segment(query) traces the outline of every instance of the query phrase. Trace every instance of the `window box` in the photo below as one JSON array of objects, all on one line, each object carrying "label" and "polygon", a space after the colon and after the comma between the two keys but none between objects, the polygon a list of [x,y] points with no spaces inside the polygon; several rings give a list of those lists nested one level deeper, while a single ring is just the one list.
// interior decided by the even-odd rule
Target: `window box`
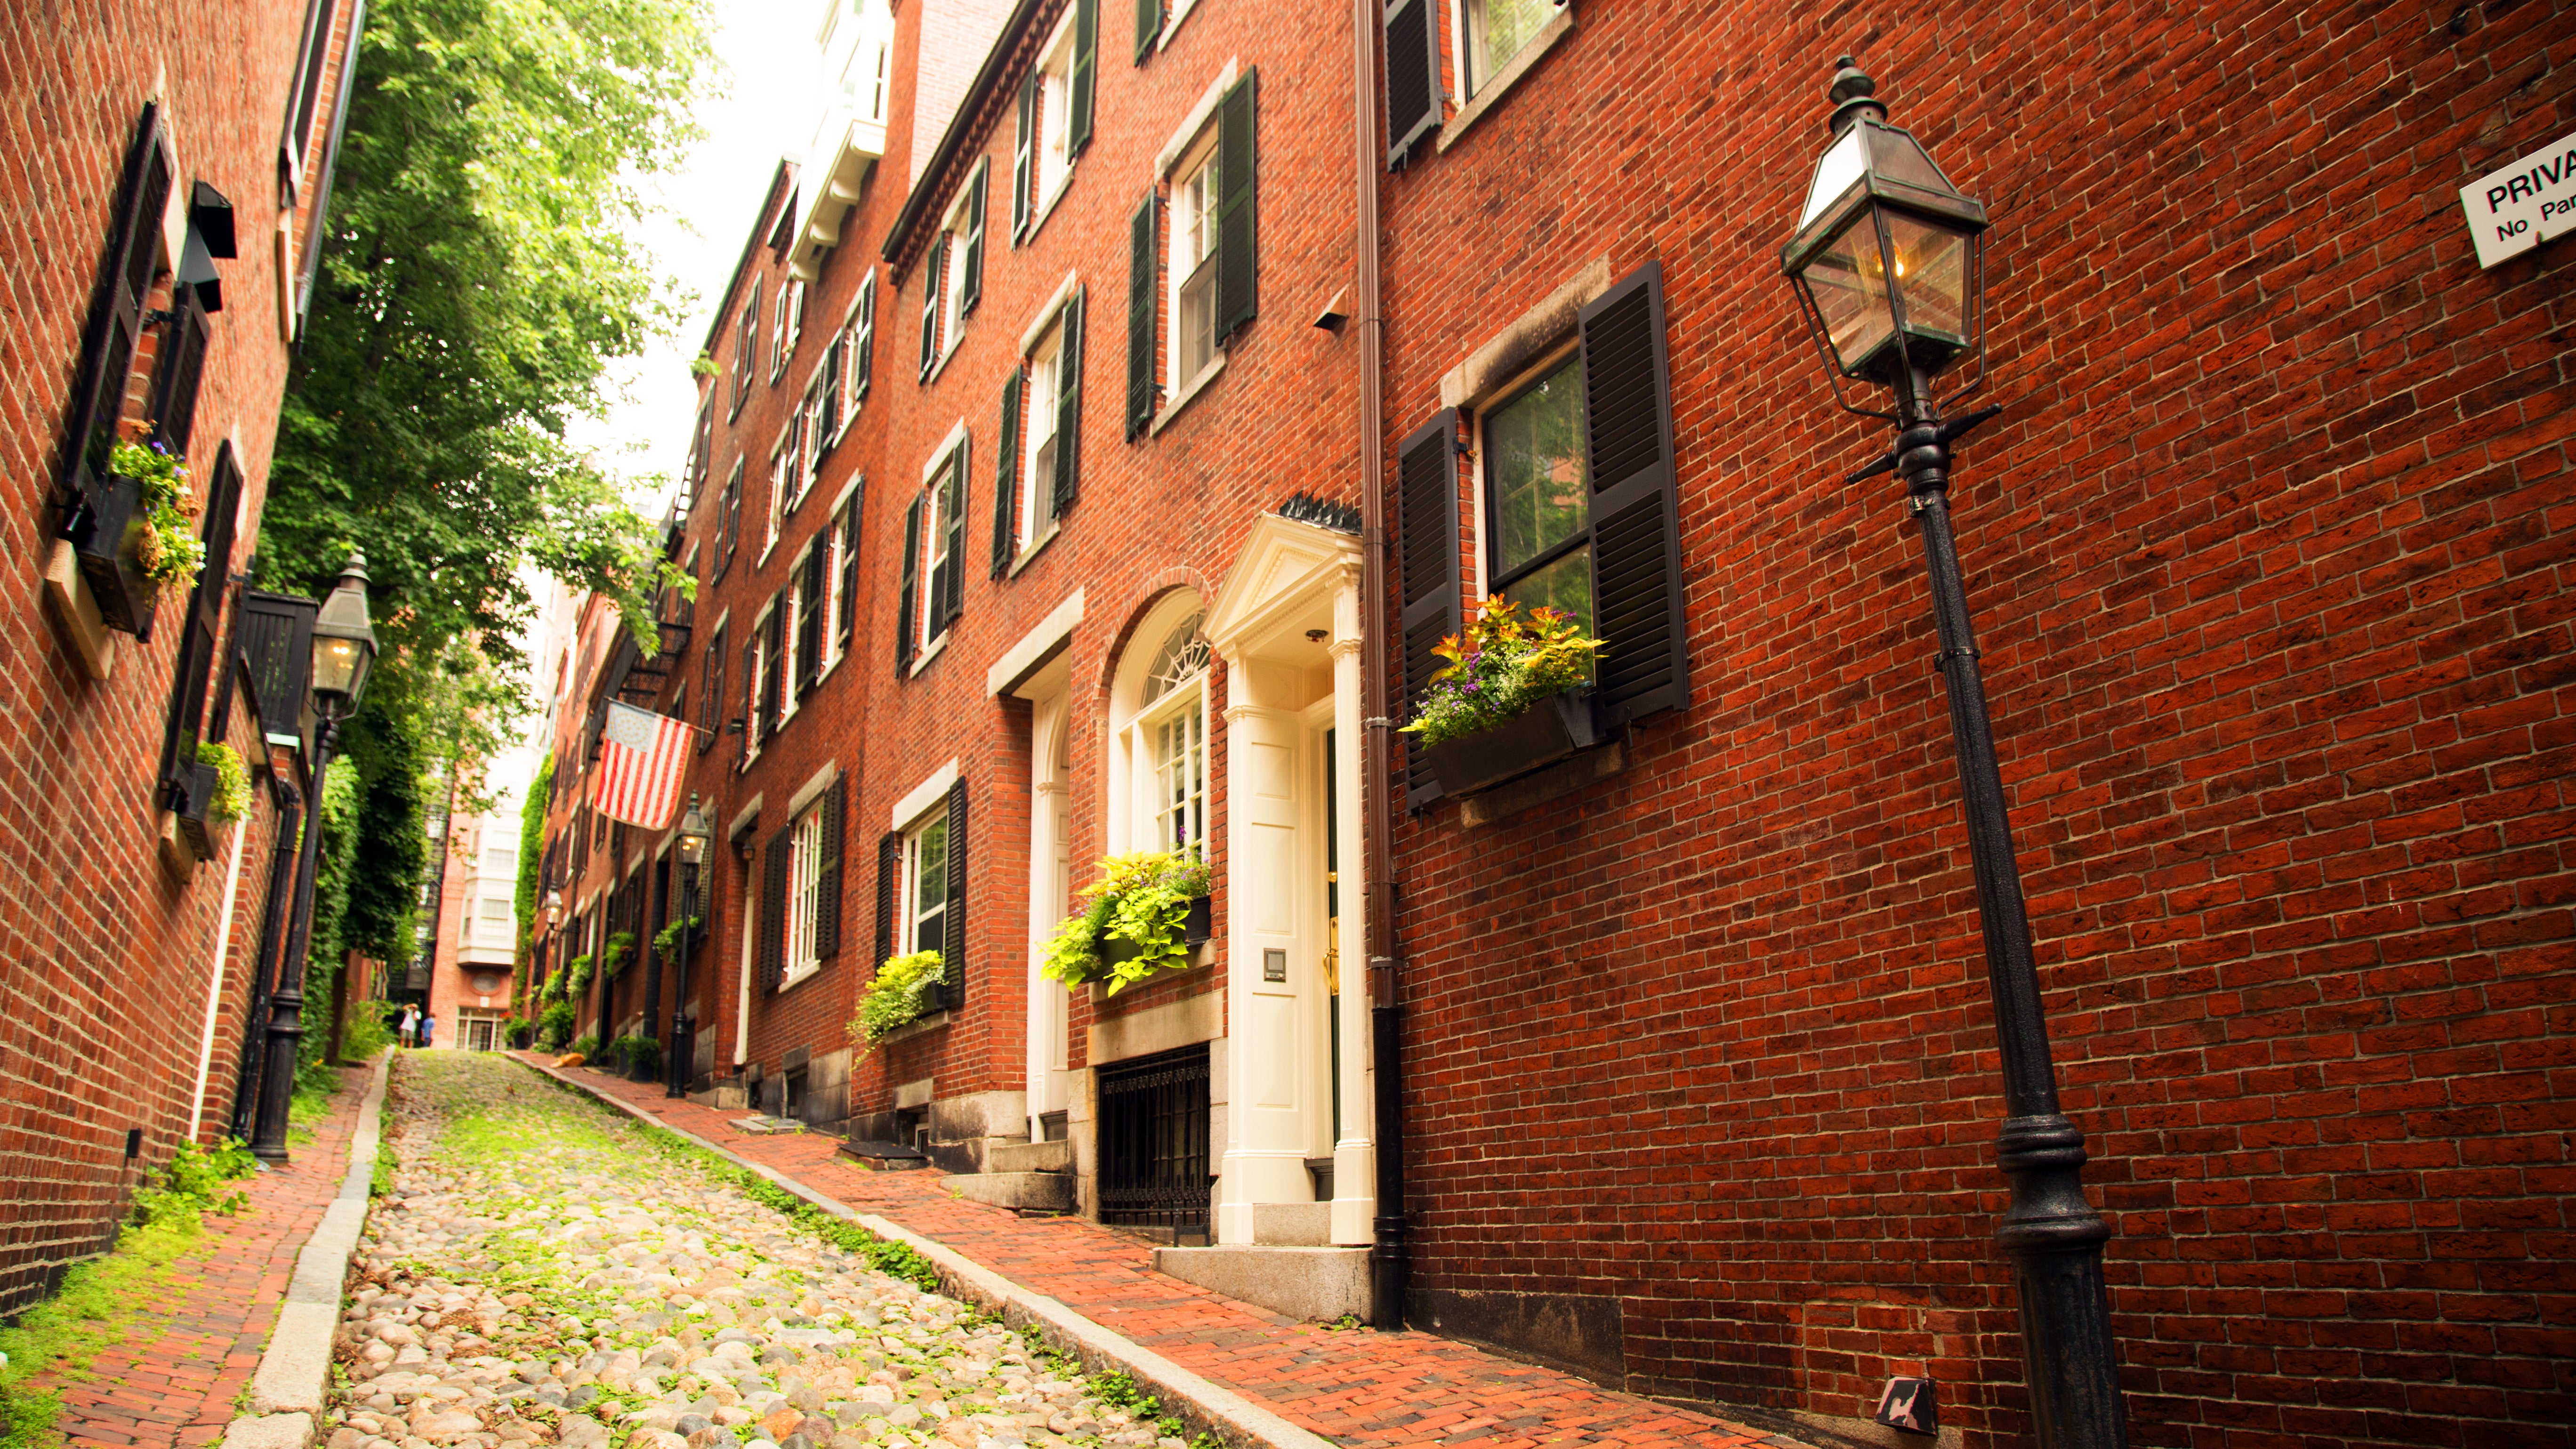
[{"label": "window box", "polygon": [[150,626],[159,587],[144,571],[140,555],[149,524],[141,480],[111,474],[102,490],[75,508],[62,534],[72,545],[79,568],[104,622],[113,629],[140,637]]},{"label": "window box", "polygon": [[[1188,969],[1202,963],[1196,959],[1196,949],[1208,943],[1213,937],[1211,896],[1199,896],[1188,903],[1182,934],[1183,944],[1191,949],[1191,959],[1181,969]],[[1139,959],[1143,949],[1136,943],[1122,938],[1104,938],[1099,942],[1099,956],[1104,967],[1113,967],[1121,963]]]},{"label": "window box", "polygon": [[221,784],[217,770],[213,764],[201,762],[186,766],[186,797],[172,802],[179,829],[200,859],[212,856],[209,816]]},{"label": "window box", "polygon": [[1445,741],[1423,750],[1424,759],[1436,777],[1445,796],[1458,797],[1479,793],[1603,743],[1594,692],[1587,686],[1552,695],[1495,727]]}]

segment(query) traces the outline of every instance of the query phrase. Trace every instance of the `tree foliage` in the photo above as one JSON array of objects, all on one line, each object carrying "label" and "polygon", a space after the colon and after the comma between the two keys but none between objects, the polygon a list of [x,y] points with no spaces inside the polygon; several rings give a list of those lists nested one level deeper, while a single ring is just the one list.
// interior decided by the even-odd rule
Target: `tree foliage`
[{"label": "tree foliage", "polygon": [[272,582],[320,591],[354,544],[368,555],[380,633],[393,648],[472,635],[498,656],[532,607],[521,564],[612,595],[639,625],[666,578],[654,527],[619,498],[617,482],[565,440],[568,423],[601,407],[606,368],[676,322],[688,298],[659,280],[628,233],[644,210],[637,178],[671,164],[696,133],[687,111],[711,64],[703,0],[382,0],[370,8],[338,167],[323,272],[286,402],[262,547]]}]

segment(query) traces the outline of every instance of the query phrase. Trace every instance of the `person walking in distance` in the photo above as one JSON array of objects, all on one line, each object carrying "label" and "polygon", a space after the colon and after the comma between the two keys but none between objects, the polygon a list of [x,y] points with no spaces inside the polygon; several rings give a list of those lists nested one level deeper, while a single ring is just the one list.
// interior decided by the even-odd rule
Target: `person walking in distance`
[{"label": "person walking in distance", "polygon": [[399,1044],[407,1049],[417,1044],[420,1017],[417,1007],[406,1003],[397,1030]]},{"label": "person walking in distance", "polygon": [[434,1014],[424,1011],[418,1024],[418,1046],[423,1049],[429,1049],[433,1044],[435,1021]]}]

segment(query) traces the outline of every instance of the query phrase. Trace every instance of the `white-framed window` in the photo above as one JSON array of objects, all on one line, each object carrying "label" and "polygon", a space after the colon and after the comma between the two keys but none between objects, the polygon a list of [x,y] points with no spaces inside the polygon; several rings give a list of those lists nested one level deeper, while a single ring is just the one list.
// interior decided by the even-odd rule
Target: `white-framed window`
[{"label": "white-framed window", "polygon": [[836,537],[833,581],[833,619],[826,659],[834,666],[849,653],[859,606],[857,591],[858,529],[862,520],[862,482],[855,481],[847,487],[832,527]]},{"label": "white-framed window", "polygon": [[949,908],[949,812],[944,807],[934,811],[904,835],[900,914],[902,925],[897,937],[897,954],[944,949],[947,912]]},{"label": "white-framed window", "polygon": [[1166,395],[1178,396],[1216,363],[1217,183],[1217,137],[1213,128],[1193,144],[1173,173],[1169,209],[1166,316],[1172,320]]},{"label": "white-framed window", "polygon": [[815,480],[818,462],[823,449],[821,431],[823,392],[819,376],[809,387],[794,417],[792,427],[794,480],[789,505],[791,511],[801,503]]},{"label": "white-framed window", "polygon": [[772,384],[777,382],[784,373],[801,334],[805,286],[804,282],[791,279],[782,285],[776,297],[769,373]]},{"label": "white-framed window", "polygon": [[818,800],[794,821],[788,855],[787,893],[784,926],[782,987],[819,969],[818,927],[821,893],[824,808]]},{"label": "white-framed window", "polygon": [[922,376],[926,381],[955,349],[960,328],[979,302],[989,160],[979,161],[965,185],[960,187],[926,256]]},{"label": "white-framed window", "polygon": [[737,455],[719,504],[720,514],[718,524],[720,532],[717,555],[714,565],[714,577],[720,580],[728,570],[734,554],[739,535],[746,467],[746,458]]},{"label": "white-framed window", "polygon": [[793,460],[791,428],[783,432],[773,448],[769,464],[769,495],[761,557],[764,561],[777,542],[785,516],[790,506]]},{"label": "white-framed window", "polygon": [[483,849],[482,873],[488,875],[507,876],[515,870],[517,853],[515,847],[508,845],[488,845]]},{"label": "white-framed window", "polygon": [[745,650],[746,719],[744,732],[746,765],[758,756],[766,737],[776,728],[769,712],[775,686],[776,656],[769,643],[775,636],[773,621],[777,619],[781,603],[774,597],[755,619]]},{"label": "white-framed window", "polygon": [[1031,204],[1033,217],[1041,217],[1070,176],[1074,157],[1071,128],[1073,75],[1076,48],[1075,25],[1079,5],[1069,5],[1036,68],[1033,87]]},{"label": "white-framed window", "polygon": [[954,575],[960,564],[956,546],[960,529],[963,451],[952,452],[924,493],[923,561],[920,572],[922,590],[920,643],[925,648],[945,634],[949,618],[946,604],[958,587]]},{"label": "white-framed window", "polygon": [[939,311],[939,355],[943,357],[954,348],[959,325],[971,309],[968,299],[971,289],[967,284],[970,242],[969,191],[967,187],[952,205],[942,229],[940,244],[945,262],[942,270]]},{"label": "white-framed window", "polygon": [[1055,491],[1053,485],[1058,451],[1061,405],[1068,381],[1064,365],[1065,318],[1061,313],[1032,350],[1028,364],[1026,399],[1022,422],[1024,437],[1017,538],[1024,544],[1037,540],[1054,519]]},{"label": "white-framed window", "polygon": [[876,278],[872,268],[861,280],[857,296],[825,358],[820,381],[821,406],[816,427],[816,445],[818,452],[837,443],[864,401],[868,387],[873,330]]},{"label": "white-framed window", "polygon": [[755,345],[758,319],[761,312],[762,282],[755,278],[736,318],[732,387],[728,418],[738,417],[746,399],[751,379],[757,367]]},{"label": "white-framed window", "polygon": [[1473,98],[1563,9],[1562,0],[1458,0],[1455,34],[1459,37],[1459,68],[1463,98]]},{"label": "white-framed window", "polygon": [[1113,733],[1109,773],[1111,790],[1110,837],[1113,850],[1175,850],[1204,852],[1208,820],[1208,690],[1211,650],[1201,631],[1202,607],[1196,596],[1184,590],[1163,600],[1141,621],[1113,681],[1109,708]]}]

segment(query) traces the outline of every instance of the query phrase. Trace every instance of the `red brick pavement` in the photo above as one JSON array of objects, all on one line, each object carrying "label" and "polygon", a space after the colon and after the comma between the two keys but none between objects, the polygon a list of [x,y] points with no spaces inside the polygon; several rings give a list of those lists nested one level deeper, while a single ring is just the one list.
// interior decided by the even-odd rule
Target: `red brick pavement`
[{"label": "red brick pavement", "polygon": [[1148,1246],[1079,1218],[1021,1218],[1010,1211],[951,1198],[930,1172],[877,1173],[856,1167],[836,1154],[838,1138],[815,1134],[751,1137],[725,1125],[742,1114],[665,1098],[661,1088],[578,1069],[556,1074],[618,1099],[850,1206],[888,1218],[1074,1310],[1310,1430],[1345,1444],[1401,1449],[1473,1442],[1481,1449],[1616,1445],[1631,1449],[1723,1449],[1796,1443],[1752,1428],[1613,1391],[1565,1373],[1511,1360],[1427,1333],[1330,1332],[1152,1272]]},{"label": "red brick pavement", "polygon": [[291,1148],[291,1163],[238,1184],[250,1200],[245,1211],[229,1217],[207,1216],[202,1237],[171,1263],[165,1294],[127,1319],[120,1341],[102,1351],[75,1382],[55,1383],[41,1375],[32,1386],[58,1388],[64,1406],[57,1426],[69,1446],[136,1446],[140,1449],[204,1446],[220,1439],[235,1413],[234,1401],[255,1373],[301,1249],[345,1177],[347,1148],[371,1073],[351,1068],[326,1120],[315,1125],[313,1141]]}]

